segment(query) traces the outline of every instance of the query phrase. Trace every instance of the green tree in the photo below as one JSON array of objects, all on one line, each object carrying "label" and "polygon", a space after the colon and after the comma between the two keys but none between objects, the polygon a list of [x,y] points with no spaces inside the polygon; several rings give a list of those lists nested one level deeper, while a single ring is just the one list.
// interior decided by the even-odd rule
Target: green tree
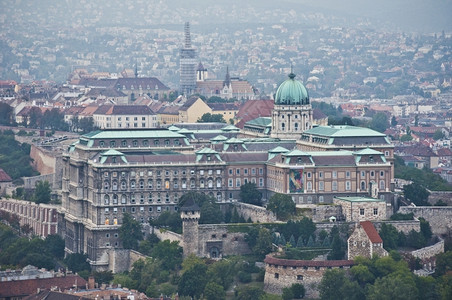
[{"label": "green tree", "polygon": [[38,181],[35,186],[35,191],[33,197],[34,201],[39,204],[40,203],[49,203],[51,198],[51,190],[50,185],[48,181]]},{"label": "green tree", "polygon": [[451,272],[452,270],[452,251],[447,251],[436,256],[436,263],[435,276],[437,276],[438,277]]},{"label": "green tree", "polygon": [[64,260],[65,263],[69,269],[70,270],[75,273],[75,272],[79,272],[85,270],[90,270],[90,266],[87,260],[88,260],[88,256],[86,254],[80,253],[70,253],[72,254],[68,254]]},{"label": "green tree", "polygon": [[391,121],[391,127],[395,127],[398,123],[396,117],[394,116],[392,116]]},{"label": "green tree", "polygon": [[229,259],[224,259],[209,265],[207,273],[210,280],[222,286],[224,290],[227,290],[233,282],[236,271],[235,272],[236,261]]},{"label": "green tree", "polygon": [[222,222],[224,218],[224,216],[220,209],[219,205],[217,203],[209,202],[205,202],[201,207],[199,223],[202,224],[218,224]]},{"label": "green tree", "polygon": [[206,300],[224,300],[226,296],[226,292],[224,290],[223,286],[220,285],[214,282],[210,282],[206,284],[204,291],[204,296]]},{"label": "green tree", "polygon": [[393,300],[418,299],[418,290],[416,286],[416,283],[412,274],[408,272],[403,272],[405,273],[391,274],[391,275],[376,279],[375,284],[369,287],[369,291],[367,299],[372,300]]},{"label": "green tree", "polygon": [[259,229],[259,231],[255,246],[252,248],[254,253],[258,255],[263,258],[267,254],[271,252],[272,248],[272,236],[269,230],[263,227]]},{"label": "green tree", "polygon": [[269,200],[269,202],[267,206],[267,210],[269,210],[276,214],[276,216],[280,219],[284,220],[295,214],[296,210],[296,206],[294,202],[290,196],[282,194],[276,193]]},{"label": "green tree", "polygon": [[196,264],[183,273],[180,279],[178,286],[178,291],[179,295],[185,296],[189,296],[199,298],[204,291],[206,285],[208,281],[207,272],[207,266],[204,264]]},{"label": "green tree", "polygon": [[443,132],[442,133],[441,129],[437,129],[439,130],[436,130],[433,136],[433,139],[436,141],[444,138],[445,136]]},{"label": "green tree", "polygon": [[410,134],[407,134],[403,135],[400,139],[401,142],[405,142],[413,140],[413,138]]},{"label": "green tree", "polygon": [[405,185],[403,188],[404,194],[406,198],[418,206],[427,206],[429,205],[428,200],[428,198],[430,194],[425,188],[418,184],[413,183],[409,185]]},{"label": "green tree", "polygon": [[216,114],[206,113],[202,115],[202,117],[196,122],[201,123],[208,123],[213,122],[226,123],[226,121],[224,119],[222,114]]},{"label": "green tree", "polygon": [[0,125],[10,125],[14,124],[14,111],[12,107],[8,104],[3,102],[0,102]]},{"label": "green tree", "polygon": [[237,295],[236,299],[239,300],[254,300],[259,299],[264,295],[264,291],[260,287],[251,285],[242,285],[238,287],[237,291]]},{"label": "green tree", "polygon": [[65,241],[58,235],[54,234],[52,235],[48,235],[45,240],[47,250],[48,250],[51,255],[58,259],[62,259],[64,256]]},{"label": "green tree", "polygon": [[167,228],[174,232],[178,233],[182,233],[182,221],[180,215],[180,213],[176,212],[172,212],[166,211],[162,213],[161,213],[157,219],[152,219],[149,221],[151,226],[153,226]]},{"label": "green tree", "polygon": [[332,269],[326,271],[323,277],[319,286],[320,299],[324,300],[347,299],[365,299],[363,291],[356,282],[351,282],[346,276],[344,270],[340,269]]},{"label": "green tree", "polygon": [[81,118],[78,123],[78,127],[82,132],[83,133],[87,133],[92,131],[95,130],[94,121],[92,117],[83,117],[85,118]]},{"label": "green tree", "polygon": [[388,119],[386,114],[382,112],[377,112],[372,118],[372,120],[370,124],[370,128],[380,132],[384,132],[388,127]]},{"label": "green tree", "polygon": [[179,241],[174,241],[172,242],[168,240],[164,240],[155,245],[151,252],[151,256],[161,261],[162,267],[165,270],[173,270],[177,268],[182,262],[182,249],[179,245]]},{"label": "green tree", "polygon": [[240,186],[240,192],[239,196],[242,202],[255,205],[261,206],[262,193],[257,189],[257,187],[255,183],[248,182]]},{"label": "green tree", "polygon": [[393,225],[389,224],[382,223],[381,228],[379,234],[383,241],[383,246],[387,251],[395,249],[397,249],[398,243],[398,232],[396,228]]},{"label": "green tree", "polygon": [[138,250],[139,241],[143,239],[143,235],[141,231],[141,224],[136,220],[128,213],[124,213],[123,216],[122,224],[119,229],[119,238],[122,240],[123,248],[127,249],[131,249]]}]

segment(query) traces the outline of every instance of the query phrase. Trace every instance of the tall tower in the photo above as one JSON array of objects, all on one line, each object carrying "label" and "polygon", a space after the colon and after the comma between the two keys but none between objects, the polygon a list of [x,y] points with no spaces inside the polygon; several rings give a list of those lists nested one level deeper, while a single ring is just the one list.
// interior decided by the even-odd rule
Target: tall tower
[{"label": "tall tower", "polygon": [[184,258],[191,254],[199,255],[199,231],[198,224],[200,216],[200,210],[199,206],[195,203],[193,199],[188,199],[180,209],[181,216],[183,229],[183,252]]},{"label": "tall tower", "polygon": [[189,95],[193,93],[196,87],[196,68],[197,64],[196,55],[196,51],[191,45],[190,31],[190,27],[189,22],[185,22],[185,40],[184,47],[180,51],[180,92]]}]

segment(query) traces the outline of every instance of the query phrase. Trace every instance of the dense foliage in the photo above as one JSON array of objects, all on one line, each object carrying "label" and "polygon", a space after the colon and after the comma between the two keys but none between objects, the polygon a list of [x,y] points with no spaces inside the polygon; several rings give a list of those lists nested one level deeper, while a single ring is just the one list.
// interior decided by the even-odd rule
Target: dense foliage
[{"label": "dense foliage", "polygon": [[45,239],[35,237],[31,239],[24,237],[19,237],[11,227],[0,223],[0,264],[3,268],[7,267],[18,268],[22,268],[28,265],[32,265],[39,268],[54,269],[56,265],[56,260],[62,258],[64,254],[64,242],[61,237],[54,235],[50,235]]},{"label": "dense foliage", "polygon": [[402,158],[395,155],[395,178],[399,178],[413,181],[415,185],[423,187],[433,191],[448,191],[452,190],[452,185],[448,184],[445,180],[438,175],[433,173],[430,169],[425,168],[421,170],[410,166],[406,166]]},{"label": "dense foliage", "polygon": [[201,123],[208,123],[213,122],[226,123],[226,121],[224,119],[222,114],[216,114],[206,113],[202,115],[202,117],[196,122]]},{"label": "dense foliage", "polygon": [[290,217],[296,213],[296,206],[294,202],[290,196],[288,195],[276,193],[270,197],[269,201],[267,205],[267,210],[269,210],[276,214],[277,218],[282,220],[286,220]]},{"label": "dense foliage", "polygon": [[348,273],[344,270],[338,269],[327,270],[319,286],[321,300],[338,299],[445,299],[450,299],[452,295],[452,289],[450,285],[451,280],[450,275],[441,275],[436,279],[429,277],[419,277],[413,274],[405,261],[399,259],[398,255],[392,255],[387,257],[370,259],[358,258],[355,261],[356,265],[353,266]]},{"label": "dense foliage", "polygon": [[128,213],[124,213],[121,227],[119,229],[119,238],[121,239],[123,247],[126,249],[131,249],[138,250],[139,241],[143,239],[143,235],[141,231],[141,224],[136,220]]},{"label": "dense foliage", "polygon": [[257,187],[255,183],[248,182],[240,186],[240,195],[239,193],[240,201],[242,202],[259,206],[261,206],[262,194],[257,188]]},{"label": "dense foliage", "polygon": [[30,149],[30,145],[23,143],[21,144],[14,139],[14,133],[10,130],[6,130],[0,133],[0,167],[15,181],[20,179],[20,177],[27,177],[34,176],[38,174],[31,166]]}]

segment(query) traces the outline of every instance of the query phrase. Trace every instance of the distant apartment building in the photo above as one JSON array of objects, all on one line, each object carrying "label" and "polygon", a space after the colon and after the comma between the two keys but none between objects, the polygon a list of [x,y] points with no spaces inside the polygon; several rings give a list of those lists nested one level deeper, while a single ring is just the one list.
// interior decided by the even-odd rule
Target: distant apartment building
[{"label": "distant apartment building", "polygon": [[159,123],[157,115],[147,106],[135,105],[102,105],[93,114],[94,125],[102,129],[129,128],[139,129],[148,128],[157,128]]}]

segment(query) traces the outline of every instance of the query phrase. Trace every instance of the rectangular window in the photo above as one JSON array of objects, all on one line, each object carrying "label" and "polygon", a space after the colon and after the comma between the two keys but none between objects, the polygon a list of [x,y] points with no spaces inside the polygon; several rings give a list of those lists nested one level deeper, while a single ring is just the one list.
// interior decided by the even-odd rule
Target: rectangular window
[{"label": "rectangular window", "polygon": [[347,191],[351,190],[351,182],[350,181],[346,181],[346,189]]},{"label": "rectangular window", "polygon": [[361,171],[361,178],[365,178],[365,171]]},{"label": "rectangular window", "polygon": [[324,190],[324,183],[325,182],[321,181],[319,183],[319,190],[322,191]]},{"label": "rectangular window", "polygon": [[319,178],[323,178],[323,172],[319,172]]},{"label": "rectangular window", "polygon": [[239,175],[240,175],[240,169],[236,169],[236,174]]},{"label": "rectangular window", "polygon": [[263,187],[264,185],[264,179],[263,178],[259,178],[259,187]]},{"label": "rectangular window", "polygon": [[253,168],[251,170],[252,175],[255,175],[256,174],[256,170],[257,169]]},{"label": "rectangular window", "polygon": [[332,178],[337,178],[337,171],[333,171],[332,174]]},{"label": "rectangular window", "polygon": [[260,168],[259,170],[259,174],[262,175],[263,175],[263,168]]},{"label": "rectangular window", "polygon": [[374,208],[373,210],[373,214],[376,215],[378,215],[378,208]]},{"label": "rectangular window", "polygon": [[240,178],[236,178],[236,187],[240,187],[241,185],[241,179]]},{"label": "rectangular window", "polygon": [[247,175],[248,173],[248,169],[244,169],[244,174]]},{"label": "rectangular window", "polygon": [[346,171],[346,178],[349,179],[350,177],[350,171]]},{"label": "rectangular window", "polygon": [[311,172],[307,172],[307,178],[311,178]]},{"label": "rectangular window", "polygon": [[228,187],[233,187],[233,179],[228,179]]},{"label": "rectangular window", "polygon": [[229,169],[229,175],[232,175],[233,174],[233,170],[231,169]]},{"label": "rectangular window", "polygon": [[365,212],[364,208],[361,208],[360,211],[360,215],[363,216],[364,214],[364,210]]}]

